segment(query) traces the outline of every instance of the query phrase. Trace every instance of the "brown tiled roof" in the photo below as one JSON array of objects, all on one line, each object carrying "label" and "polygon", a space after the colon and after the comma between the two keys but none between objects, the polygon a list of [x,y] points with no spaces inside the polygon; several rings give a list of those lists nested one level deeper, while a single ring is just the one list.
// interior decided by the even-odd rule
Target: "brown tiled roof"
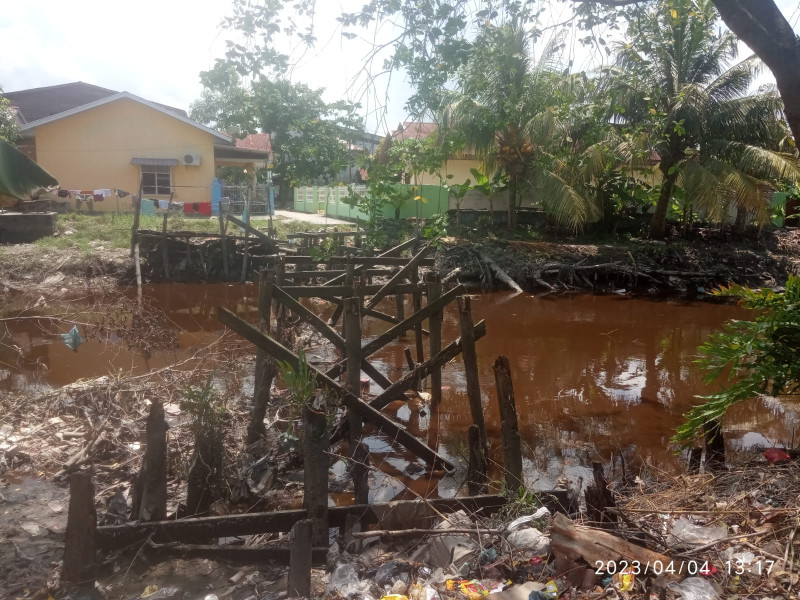
[{"label": "brown tiled roof", "polygon": [[398,140],[413,139],[424,139],[428,137],[436,130],[437,126],[435,123],[423,122],[404,122],[392,135],[393,138]]},{"label": "brown tiled roof", "polygon": [[[64,112],[115,95],[117,91],[81,82],[63,84],[3,93],[13,106],[17,107],[22,123],[28,123]],[[153,103],[167,110],[184,117],[188,116],[184,110],[157,103]]]},{"label": "brown tiled roof", "polygon": [[236,139],[235,144],[237,148],[244,148],[268,152],[272,151],[271,147],[270,136],[268,133],[256,133],[252,134],[248,134],[244,139]]}]

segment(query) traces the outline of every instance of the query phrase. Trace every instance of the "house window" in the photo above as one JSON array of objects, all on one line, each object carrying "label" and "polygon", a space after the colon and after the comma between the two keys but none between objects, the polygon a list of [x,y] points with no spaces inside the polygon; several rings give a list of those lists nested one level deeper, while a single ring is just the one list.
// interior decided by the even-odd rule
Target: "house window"
[{"label": "house window", "polygon": [[169,195],[172,190],[172,182],[171,169],[169,166],[155,165],[141,165],[142,189],[143,194],[160,195]]}]

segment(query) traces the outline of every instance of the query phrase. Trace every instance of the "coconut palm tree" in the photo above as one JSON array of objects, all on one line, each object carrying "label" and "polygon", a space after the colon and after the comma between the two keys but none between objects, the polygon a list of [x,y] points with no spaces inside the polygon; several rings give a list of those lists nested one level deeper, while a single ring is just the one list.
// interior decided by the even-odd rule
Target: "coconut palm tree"
[{"label": "coconut palm tree", "polygon": [[731,32],[718,30],[718,14],[710,0],[664,0],[639,9],[638,17],[630,21],[628,42],[620,46],[616,63],[607,73],[611,120],[627,131],[628,138],[647,148],[646,155],[659,157],[661,188],[650,226],[650,237],[660,239],[665,236],[668,207],[678,185],[686,192],[690,209],[700,208],[712,218],[721,218],[732,204],[758,218],[766,215],[765,190],[774,179],[800,176],[800,165],[792,153],[781,151],[789,140],[789,131],[784,118],[779,95],[771,88],[748,93],[762,65],[754,56],[731,65],[737,54],[737,40]]},{"label": "coconut palm tree", "polygon": [[483,163],[483,172],[489,174],[499,170],[508,177],[509,211],[509,228],[516,227],[516,214],[524,189],[537,190],[541,195],[543,207],[551,209],[558,221],[577,227],[596,217],[594,206],[573,183],[571,172],[556,155],[556,150],[565,142],[561,116],[568,97],[555,91],[566,88],[571,78],[563,73],[558,64],[561,42],[557,36],[544,47],[537,61],[532,58],[530,37],[516,22],[499,27],[485,25],[473,44],[470,57],[459,76],[457,90],[446,92],[440,118],[443,131],[459,131],[465,143]]}]

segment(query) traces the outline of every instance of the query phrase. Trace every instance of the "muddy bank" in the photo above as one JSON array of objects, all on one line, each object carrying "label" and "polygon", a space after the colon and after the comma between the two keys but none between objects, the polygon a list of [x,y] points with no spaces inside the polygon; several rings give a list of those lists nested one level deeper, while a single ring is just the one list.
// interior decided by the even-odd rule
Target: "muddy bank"
[{"label": "muddy bank", "polygon": [[481,290],[508,289],[490,262],[495,263],[523,289],[534,293],[584,291],[605,293],[619,291],[660,295],[691,295],[730,283],[774,287],[784,285],[789,273],[800,273],[800,229],[788,229],[764,234],[760,239],[734,243],[722,239],[664,242],[655,242],[647,240],[605,244],[510,241],[481,242],[452,240],[440,250],[437,265],[442,277],[452,277],[465,284]]}]

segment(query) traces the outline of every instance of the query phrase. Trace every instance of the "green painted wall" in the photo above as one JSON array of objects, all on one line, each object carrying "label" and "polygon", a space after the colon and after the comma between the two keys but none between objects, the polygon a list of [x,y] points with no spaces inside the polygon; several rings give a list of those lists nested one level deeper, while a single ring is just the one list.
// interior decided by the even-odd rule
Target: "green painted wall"
[{"label": "green painted wall", "polygon": [[[366,214],[342,201],[343,197],[347,195],[347,187],[308,187],[294,189],[294,210],[300,212],[325,214],[332,217],[341,218],[366,220]],[[421,199],[417,201],[411,201],[401,208],[400,217],[404,219],[417,217],[422,218],[429,218],[439,214],[447,213],[448,207],[448,194],[446,189],[436,185],[421,185],[417,194]],[[387,204],[383,213],[384,218],[394,218],[394,208]],[[411,188],[411,185],[403,187]]]}]

